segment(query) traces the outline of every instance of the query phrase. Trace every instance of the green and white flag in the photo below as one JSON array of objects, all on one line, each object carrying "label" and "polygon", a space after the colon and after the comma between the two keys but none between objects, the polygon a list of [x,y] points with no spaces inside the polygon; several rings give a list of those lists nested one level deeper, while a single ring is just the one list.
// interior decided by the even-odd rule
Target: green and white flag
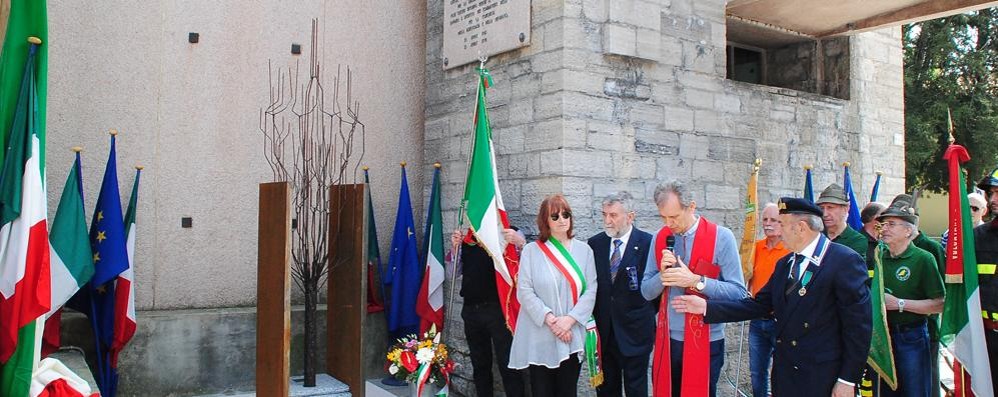
[{"label": "green and white flag", "polygon": [[416,310],[420,317],[420,332],[425,333],[434,325],[439,332],[443,330],[444,320],[443,295],[443,288],[445,276],[442,221],[440,197],[440,164],[436,162],[431,192],[424,237],[425,267],[422,282],[417,299]]},{"label": "green and white flag", "polygon": [[79,152],[77,152],[75,162],[69,173],[49,235],[52,285],[52,306],[46,317],[50,316],[64,305],[79,289],[87,283],[94,274],[93,255],[91,250],[82,194],[81,161]]}]

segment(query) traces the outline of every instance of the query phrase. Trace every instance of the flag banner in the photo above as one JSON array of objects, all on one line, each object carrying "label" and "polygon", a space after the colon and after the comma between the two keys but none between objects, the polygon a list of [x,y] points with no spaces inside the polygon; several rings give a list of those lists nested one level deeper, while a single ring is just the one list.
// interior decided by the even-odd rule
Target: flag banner
[{"label": "flag banner", "polygon": [[81,156],[78,148],[74,148],[75,160],[67,178],[52,225],[49,237],[50,248],[51,278],[52,291],[51,298],[51,308],[47,315],[45,326],[42,356],[46,356],[60,348],[61,308],[76,292],[85,286],[94,273],[94,269],[84,207],[81,168]]},{"label": "flag banner", "polygon": [[137,167],[127,210],[124,218],[127,260],[128,267],[118,275],[115,287],[114,322],[114,335],[111,350],[111,365],[116,368],[118,355],[134,334],[136,329],[136,317],[134,301],[134,255],[136,232],[136,218],[139,184],[141,176],[142,167]]},{"label": "flag banner", "polygon": [[754,266],[755,241],[757,232],[758,218],[758,204],[757,189],[758,175],[761,164],[761,159],[756,159],[747,187],[745,206],[745,218],[743,231],[743,235],[740,246],[740,254],[742,262],[742,269],[746,282],[752,278]]},{"label": "flag banner", "polygon": [[874,185],[871,192],[870,203],[878,201],[879,190],[883,172],[881,171],[876,171],[876,177]]},{"label": "flag banner", "polygon": [[401,171],[401,182],[397,215],[389,256],[387,282],[391,287],[390,305],[388,309],[388,331],[395,338],[417,334],[420,323],[420,319],[416,311],[416,304],[421,276],[421,269],[418,262],[418,251],[411,203],[404,162]]},{"label": "flag banner", "polygon": [[486,98],[486,89],[492,85],[491,75],[485,68],[478,68],[479,80],[474,121],[474,140],[463,200],[465,210],[463,217],[479,246],[485,250],[493,260],[495,270],[499,300],[509,329],[514,331],[519,310],[519,303],[516,297],[515,283],[519,265],[519,255],[514,246],[507,243],[503,237],[502,231],[510,226],[498,184],[494,147],[487,109]]},{"label": "flag banner", "polygon": [[859,206],[857,202],[856,197],[851,180],[849,168],[850,164],[847,162],[843,164],[844,168],[844,189],[849,200],[849,210],[847,220],[848,226],[857,231],[862,230],[863,226],[861,219]]},{"label": "flag banner", "polygon": [[805,184],[803,194],[803,198],[807,199],[813,203],[815,201],[814,196],[813,182],[812,173],[812,166],[808,165],[805,168]]},{"label": "flag banner", "polygon": [[[42,157],[45,134],[39,123],[40,109],[45,107],[44,99],[38,97],[39,88],[36,84],[36,74],[42,65],[38,65],[41,42],[38,38],[31,38],[31,46],[26,49],[27,57],[23,64],[23,77],[19,79],[20,87],[15,103],[4,98],[0,108],[15,107],[8,133],[8,144],[0,177],[0,364],[0,397],[27,397],[32,373],[39,359],[40,345],[39,321],[51,308],[51,282],[47,219],[47,208],[44,163]],[[11,10],[11,21],[17,16],[36,19],[37,15],[26,15],[28,4],[14,3]],[[14,40],[8,28],[7,41]],[[44,3],[40,20],[44,25]],[[20,46],[11,51],[21,51]]]},{"label": "flag banner", "polygon": [[424,235],[425,268],[416,307],[417,313],[421,316],[420,333],[428,332],[434,325],[436,330],[442,331],[444,323],[443,288],[445,277],[442,219],[440,198],[440,163],[436,163],[431,190]]},{"label": "flag banner", "polygon": [[977,262],[973,234],[973,226],[961,164],[970,160],[970,156],[964,147],[959,145],[950,145],[944,154],[944,159],[948,161],[949,179],[949,211],[948,226],[949,236],[946,249],[946,297],[941,319],[940,340],[953,355],[970,379],[971,387],[975,395],[981,397],[992,396],[993,392],[990,365],[987,350],[981,347],[986,345],[978,284]]},{"label": "flag banner", "polygon": [[871,349],[867,361],[870,366],[892,390],[897,390],[897,378],[896,367],[893,354],[890,333],[887,325],[887,315],[884,300],[884,286],[882,256],[886,249],[884,242],[879,242],[874,252],[874,266],[873,277],[871,281],[871,304],[873,312]]},{"label": "flag banner", "polygon": [[[368,208],[365,218],[367,234],[367,270],[368,274],[367,309],[367,313],[375,313],[384,311],[384,301],[385,303],[384,290],[379,286],[384,285],[384,271],[381,258],[374,211],[369,174],[369,167],[365,166],[363,167],[365,183],[365,198]],[[380,283],[374,283],[376,275]]]}]

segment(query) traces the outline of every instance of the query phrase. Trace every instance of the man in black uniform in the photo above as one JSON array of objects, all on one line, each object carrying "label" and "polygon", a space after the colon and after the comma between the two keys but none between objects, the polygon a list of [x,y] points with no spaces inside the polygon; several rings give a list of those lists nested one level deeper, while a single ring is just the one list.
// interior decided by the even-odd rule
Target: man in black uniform
[{"label": "man in black uniform", "polygon": [[[990,221],[974,228],[974,236],[979,275],[978,281],[987,348],[991,364],[991,375],[995,395],[998,395],[998,276],[994,273],[998,262],[998,217]],[[998,169],[995,169],[992,173],[982,179],[977,186],[986,192],[988,211],[993,214],[998,210]]]},{"label": "man in black uniform", "polygon": [[[493,261],[485,250],[475,244],[458,230],[451,235],[452,253],[456,252],[460,244],[462,277],[461,292],[464,302],[461,312],[472,366],[473,378],[477,396],[493,397],[493,350],[506,395],[512,397],[521,397],[525,395],[525,385],[523,376],[519,371],[508,368],[509,357],[512,340],[512,334],[508,328],[499,302]],[[514,244],[519,250],[525,243],[524,236],[512,229],[506,229],[502,231],[507,242]]]}]

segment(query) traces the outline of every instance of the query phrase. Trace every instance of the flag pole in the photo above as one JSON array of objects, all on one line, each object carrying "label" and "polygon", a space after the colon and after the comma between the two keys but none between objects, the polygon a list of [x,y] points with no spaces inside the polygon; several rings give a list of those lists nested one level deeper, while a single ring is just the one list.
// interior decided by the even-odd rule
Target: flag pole
[{"label": "flag pole", "polygon": [[[455,299],[457,272],[458,268],[462,265],[461,260],[463,245],[460,241],[455,251],[452,246],[452,259],[453,267],[451,271],[451,289],[448,307],[452,307]],[[467,202],[463,196],[456,216],[457,230],[464,231],[464,221]],[[466,160],[466,172],[464,180],[467,186],[467,180],[470,170],[471,159],[474,151],[475,143],[474,140],[468,149]],[[485,65],[488,59],[487,56],[481,55],[479,58],[479,73],[477,78],[479,82],[478,86],[481,87],[480,79],[482,78],[481,72],[485,70]],[[478,97],[476,94],[475,111],[476,117],[475,121],[477,122],[477,117]],[[447,311],[445,311],[445,324],[448,316],[446,315]]]}]

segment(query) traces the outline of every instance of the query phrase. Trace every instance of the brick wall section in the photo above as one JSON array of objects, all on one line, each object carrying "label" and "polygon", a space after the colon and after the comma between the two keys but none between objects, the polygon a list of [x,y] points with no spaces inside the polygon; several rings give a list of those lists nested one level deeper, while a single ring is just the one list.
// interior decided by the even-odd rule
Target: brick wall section
[{"label": "brick wall section", "polygon": [[[724,0],[533,0],[532,5],[532,42],[529,47],[492,57],[487,65],[496,80],[488,99],[503,198],[513,223],[535,234],[534,218],[540,201],[547,194],[564,193],[574,209],[577,235],[584,239],[600,231],[600,198],[619,189],[629,190],[637,199],[637,226],[649,231],[661,227],[651,196],[659,181],[675,178],[688,184],[702,213],[740,234],[743,218],[742,201],[753,160],[758,157],[764,161],[759,180],[760,201],[769,201],[784,195],[799,195],[803,185],[803,165],[814,164],[816,190],[842,179],[841,161],[852,161],[854,183],[864,203],[875,177],[873,170],[884,170],[884,200],[903,189],[903,112],[900,28],[866,33],[848,39],[850,84],[849,101],[786,89],[726,81]],[[455,227],[470,149],[476,78],[472,65],[441,71],[443,1],[427,0],[427,75],[424,167],[437,160],[444,164],[443,190],[444,222]],[[459,364],[452,390],[471,395],[471,366],[466,354],[458,299],[449,311],[446,334]],[[737,349],[737,340],[732,339],[728,349]]]}]

